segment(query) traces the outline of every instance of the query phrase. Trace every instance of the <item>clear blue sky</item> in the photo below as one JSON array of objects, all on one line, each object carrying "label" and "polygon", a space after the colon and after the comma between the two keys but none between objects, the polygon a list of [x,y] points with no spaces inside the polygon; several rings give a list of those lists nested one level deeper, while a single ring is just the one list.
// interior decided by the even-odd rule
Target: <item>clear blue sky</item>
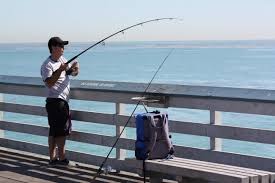
[{"label": "clear blue sky", "polygon": [[169,21],[149,24],[128,31],[122,36],[118,36],[110,40],[116,41],[139,40],[231,40],[258,39],[275,39],[275,0],[0,0],[0,42],[46,42],[52,36],[58,35],[67,40],[78,42],[97,41],[123,28],[145,20],[164,17],[179,17],[185,20],[182,22]]}]

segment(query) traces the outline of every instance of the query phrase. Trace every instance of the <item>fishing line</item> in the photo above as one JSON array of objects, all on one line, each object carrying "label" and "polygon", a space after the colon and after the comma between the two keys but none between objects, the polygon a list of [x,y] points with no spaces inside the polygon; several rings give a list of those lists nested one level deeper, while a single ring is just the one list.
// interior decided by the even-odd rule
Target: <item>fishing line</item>
[{"label": "fishing line", "polygon": [[[176,18],[160,18],[156,19],[153,19],[135,24],[131,26],[127,27],[112,34],[95,43],[89,47],[73,57],[66,62],[66,64],[68,64],[90,49],[101,43],[104,44],[104,41],[120,33],[124,34],[126,30],[130,29],[137,26],[142,26],[142,25],[147,23],[165,20],[174,20],[176,19],[182,21],[182,19]],[[95,178],[100,175],[102,168],[106,162],[113,149],[117,143],[119,139],[124,131],[130,120],[138,106],[141,102],[142,99],[140,99],[136,105],[133,111],[127,121],[121,132],[115,142],[108,154],[105,158],[93,179],[93,180],[97,179]],[[144,97],[147,91],[150,86],[156,75],[159,71],[161,67],[162,67],[164,63],[170,55],[172,52],[173,50],[173,48],[165,58],[158,68],[153,77],[147,86],[145,90],[142,95]]]},{"label": "fishing line", "polygon": [[[134,109],[128,119],[119,135],[116,140],[108,154],[103,161],[95,176],[94,176],[92,180],[95,180],[101,173],[101,171],[104,165],[108,159],[112,151],[116,145],[121,136],[129,122],[137,108],[141,102],[142,99],[140,99],[136,105]],[[145,95],[155,77],[164,64],[167,59],[171,54],[173,52],[174,48],[172,48],[168,54],[166,56],[162,62],[159,66],[155,73],[150,81],[142,94],[142,96],[141,98],[145,97]]]},{"label": "fishing line", "polygon": [[176,20],[182,21],[182,19],[176,18],[159,18],[157,19],[152,19],[147,21],[141,22],[136,24],[123,29],[116,32],[106,37],[92,45],[78,54],[67,61],[66,64],[68,64],[74,60],[87,51],[92,48],[101,43],[105,44],[104,43],[104,41],[120,33],[124,34],[125,31],[132,28],[140,25],[142,26],[144,24],[151,22],[166,20],[173,20],[178,19]]}]

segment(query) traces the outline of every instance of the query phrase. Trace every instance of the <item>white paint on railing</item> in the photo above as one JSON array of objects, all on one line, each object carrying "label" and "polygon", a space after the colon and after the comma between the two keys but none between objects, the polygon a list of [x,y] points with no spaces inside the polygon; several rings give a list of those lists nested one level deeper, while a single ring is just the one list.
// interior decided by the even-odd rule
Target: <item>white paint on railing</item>
[{"label": "white paint on railing", "polygon": [[[222,121],[221,116],[222,116],[221,112],[210,110],[210,124],[213,125],[221,125]],[[211,150],[220,151],[222,150],[222,139],[213,137],[210,137],[210,148]]]},{"label": "white paint on railing", "polygon": [[[124,127],[125,126],[120,126],[119,123],[118,118],[119,120],[118,115],[125,113],[125,104],[121,103],[116,103],[116,116],[115,118],[116,122],[115,120],[116,128],[116,137],[118,138],[120,133],[121,133]],[[119,148],[116,148],[116,158],[122,160],[126,158],[126,150],[123,150]],[[120,138],[122,138],[126,137],[126,128],[122,134],[121,134]]]}]

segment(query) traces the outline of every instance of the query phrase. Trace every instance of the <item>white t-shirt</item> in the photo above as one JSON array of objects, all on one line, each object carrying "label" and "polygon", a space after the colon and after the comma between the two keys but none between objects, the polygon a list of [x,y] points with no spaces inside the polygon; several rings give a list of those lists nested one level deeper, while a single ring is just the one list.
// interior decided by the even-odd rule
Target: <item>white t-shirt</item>
[{"label": "white t-shirt", "polygon": [[[47,97],[50,98],[59,98],[63,99],[67,101],[69,100],[70,84],[70,80],[68,75],[66,75],[66,71],[62,71],[62,72],[59,78],[55,84],[50,89],[46,84],[47,93]],[[68,61],[62,56],[57,60],[59,61],[54,61],[49,57],[44,61],[41,67],[41,75],[44,82],[47,78],[51,77],[54,72],[60,67],[61,63],[65,63]],[[68,64],[68,68],[70,68],[72,64]]]}]

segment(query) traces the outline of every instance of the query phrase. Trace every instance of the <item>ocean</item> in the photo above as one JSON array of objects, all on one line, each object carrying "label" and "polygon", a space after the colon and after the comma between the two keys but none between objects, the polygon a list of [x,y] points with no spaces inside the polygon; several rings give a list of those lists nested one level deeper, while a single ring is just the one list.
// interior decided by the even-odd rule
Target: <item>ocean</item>
[{"label": "ocean", "polygon": [[[163,42],[159,41],[151,42],[106,42],[105,45],[98,45],[82,55],[78,59],[81,68],[79,76],[73,79],[114,81],[137,82],[148,83],[163,60],[173,48],[173,51],[164,64],[153,81],[153,83],[166,83],[173,84],[229,87],[263,89],[275,89],[275,40],[247,40],[243,41],[167,41]],[[22,43],[6,44],[2,43],[0,46],[0,75],[25,76],[40,77],[40,67],[42,63],[49,55],[47,43]],[[275,130],[275,117],[270,116],[228,113],[222,113],[223,124],[237,126]],[[224,139],[222,151],[230,152],[275,158],[275,145],[265,145],[258,143],[253,143]],[[170,109],[159,109],[168,111],[170,119],[180,119],[186,121],[194,122],[209,123],[209,113],[206,111],[187,109],[168,108]],[[101,112],[114,113],[114,104],[108,103],[71,100],[70,103],[72,109],[76,109]],[[175,134],[173,140],[175,144],[181,144],[187,146],[202,148],[209,148],[209,138],[189,135],[181,135]],[[97,133],[102,133],[106,135],[115,135],[115,127],[97,124],[87,124],[83,122],[74,121],[74,129],[81,131]],[[42,117],[4,112],[4,120],[47,126],[47,119]],[[110,148],[99,146],[95,146],[79,143],[68,142],[68,148],[73,150],[82,151],[88,153],[106,155]],[[3,96],[5,101],[20,103],[27,103],[44,106],[46,99],[39,97],[25,97],[21,96],[4,94]],[[43,144],[47,144],[46,138],[11,132],[5,131],[5,138],[18,139]],[[76,43],[72,42],[65,49],[64,55],[68,60],[94,43]],[[127,129],[127,135],[131,138],[135,138],[135,131]],[[130,114],[133,109],[133,105],[128,105],[126,109],[126,113]],[[140,107],[137,112],[142,111]],[[130,151],[129,156],[133,155]]]}]

